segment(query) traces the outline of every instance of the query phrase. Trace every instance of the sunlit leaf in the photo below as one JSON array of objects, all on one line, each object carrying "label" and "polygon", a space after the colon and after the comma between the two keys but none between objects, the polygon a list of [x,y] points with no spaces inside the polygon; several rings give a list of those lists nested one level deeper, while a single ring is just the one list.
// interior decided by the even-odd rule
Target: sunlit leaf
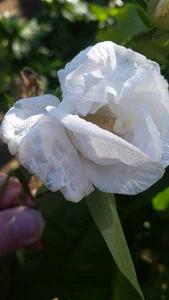
[{"label": "sunlit leaf", "polygon": [[139,15],[137,8],[137,6],[133,4],[127,4],[120,8],[113,8],[109,10],[109,14],[114,18],[114,23],[111,25],[107,26],[98,32],[98,40],[102,41],[105,40],[111,40],[118,43],[124,43],[128,40],[129,40],[138,34],[144,32],[148,30],[148,27]]},{"label": "sunlit leaf", "polygon": [[153,208],[158,211],[163,211],[169,208],[169,188],[166,188],[166,189],[158,193],[152,200]]},{"label": "sunlit leaf", "polygon": [[107,7],[94,4],[91,4],[90,7],[90,9],[93,15],[95,16],[96,20],[101,21],[106,21],[107,17],[108,19],[109,13],[108,9]]},{"label": "sunlit leaf", "polygon": [[139,35],[131,40],[128,45],[134,50],[139,52],[145,55],[146,57],[156,61],[161,64],[167,64],[168,62],[169,48],[169,33],[153,32],[152,30],[145,33]]}]

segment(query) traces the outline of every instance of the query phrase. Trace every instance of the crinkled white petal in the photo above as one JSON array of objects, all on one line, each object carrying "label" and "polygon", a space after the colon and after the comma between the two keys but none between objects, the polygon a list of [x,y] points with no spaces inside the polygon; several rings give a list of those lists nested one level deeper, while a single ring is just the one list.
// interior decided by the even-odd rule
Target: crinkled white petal
[{"label": "crinkled white petal", "polygon": [[40,114],[44,112],[46,107],[47,106],[49,105],[57,107],[59,103],[60,102],[58,98],[52,95],[48,94],[44,94],[44,95],[37,96],[35,97],[25,98],[17,101],[14,106],[16,108],[22,110],[23,114],[27,117],[34,115]]},{"label": "crinkled white petal", "polygon": [[[108,101],[109,94],[115,103],[118,103],[123,85],[128,78],[132,77],[140,66],[146,64],[150,65],[153,63],[141,55],[131,50],[115,44],[111,42],[102,42],[86,49],[78,54],[71,62],[66,65],[64,69],[60,70],[58,74],[63,94],[63,100],[60,105],[60,108],[67,112],[85,115],[92,112],[91,110],[98,102],[100,103],[99,107],[105,105]],[[101,93],[100,92],[101,87],[103,87]],[[93,95],[91,94],[93,90]]]},{"label": "crinkled white petal", "polygon": [[[120,101],[119,106],[123,108],[133,121],[133,130],[135,130],[135,136],[139,136],[139,130],[142,131],[142,138],[140,138],[140,146],[136,141],[130,141],[147,153],[146,149],[143,148],[145,144],[149,145],[149,156],[152,157],[156,156],[157,158],[160,155],[161,164],[165,167],[169,164],[169,101],[168,84],[166,80],[161,76],[158,64],[154,64],[151,68],[143,68],[138,71],[136,75],[128,80],[125,84],[123,88]],[[138,120],[145,119],[145,126],[140,126],[138,131]],[[150,125],[148,127],[146,130],[146,123]]]},{"label": "crinkled white petal", "polygon": [[82,158],[87,175],[95,187],[104,192],[115,193],[119,194],[134,195],[144,191],[151,186],[163,176],[164,170],[159,164],[151,162],[145,163],[138,167],[132,166],[133,165],[128,166],[122,162],[113,164],[109,166],[102,166],[94,163],[82,157]]},{"label": "crinkled white petal", "polygon": [[161,161],[161,166],[166,167],[169,163],[169,101],[168,84],[161,74],[159,65],[143,56],[129,49],[115,44],[111,42],[104,42],[88,48],[75,57],[65,68],[59,72],[59,76],[63,93],[63,100],[59,108],[71,113],[85,116],[89,113],[95,114],[102,106],[108,106],[117,119],[116,122],[116,134],[120,134],[118,131],[118,124],[127,123],[131,125],[128,129],[128,133],[124,137],[128,142],[134,145],[147,155],[154,161]]},{"label": "crinkled white petal", "polygon": [[39,117],[39,115],[44,113],[45,111],[45,107],[48,105],[55,106],[55,107],[59,104],[59,100],[55,96],[46,94],[47,95],[41,95],[41,96],[22,99],[17,101],[14,105],[6,114],[2,123],[1,128],[1,134],[2,138],[5,143],[9,144],[11,153],[14,154],[17,152],[17,145],[22,137],[26,134],[29,129],[29,127],[33,125],[33,124]]},{"label": "crinkled white petal", "polygon": [[138,148],[149,156],[151,160],[158,162],[161,162],[163,150],[163,146],[159,130],[158,129],[151,116],[146,110],[147,109],[141,109],[139,110],[140,114],[136,112],[134,117],[133,118],[133,128],[132,126],[133,134],[130,141],[130,142]]},{"label": "crinkled white petal", "polygon": [[22,165],[41,178],[44,184],[52,191],[61,190],[67,200],[70,200],[76,202],[80,201],[83,197],[89,194],[93,189],[86,176],[77,152],[71,144],[66,134],[63,126],[55,119],[51,119],[49,115],[41,117],[25,136],[19,146],[18,157]]},{"label": "crinkled white petal", "polygon": [[[47,111],[41,114],[29,116],[25,107],[24,106],[24,101],[27,106],[27,102],[23,100],[22,107],[14,107],[6,116],[3,122],[2,129],[2,134],[3,140],[7,143],[12,154],[16,153],[22,165],[33,173],[37,175],[50,190],[54,191],[61,190],[67,200],[78,202],[85,196],[92,192],[93,188],[86,175],[81,161],[77,152],[70,142],[63,126],[56,118],[51,118]],[[12,133],[9,137],[9,126]],[[36,97],[34,101],[36,102]]]},{"label": "crinkled white petal", "polygon": [[47,109],[53,117],[57,117],[67,130],[68,130],[71,141],[74,145],[83,155],[83,156],[96,163],[102,165],[107,165],[112,164],[117,161],[121,161],[127,165],[132,165],[139,166],[140,164],[148,162],[150,158],[134,146],[118,136],[112,133],[101,128],[96,125],[86,121],[75,115],[71,115],[64,112],[58,110],[54,108],[48,107]]},{"label": "crinkled white petal", "polygon": [[[61,122],[68,131],[72,142],[81,154],[81,159],[83,162],[89,180],[99,189],[105,192],[125,194],[136,194],[145,190],[148,188],[161,178],[164,173],[164,168],[156,161],[158,157],[150,157],[132,145],[116,135],[100,128],[99,127],[76,116],[67,114],[65,113],[49,107],[48,109],[53,116],[57,115]],[[159,137],[158,133],[149,119],[147,120],[147,128],[151,137],[155,138]],[[156,141],[154,141],[154,146],[159,147],[159,145],[156,145]]]}]

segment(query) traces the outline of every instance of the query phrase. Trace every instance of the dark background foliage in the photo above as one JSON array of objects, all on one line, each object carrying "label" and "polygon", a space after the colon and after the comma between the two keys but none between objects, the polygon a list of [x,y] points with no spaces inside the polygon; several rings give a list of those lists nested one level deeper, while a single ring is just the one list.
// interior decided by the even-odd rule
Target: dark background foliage
[{"label": "dark background foliage", "polygon": [[[122,8],[115,5],[114,1],[94,0],[85,1],[79,0],[72,0],[14,1],[0,1],[0,64],[1,68],[0,77],[0,108],[1,116],[8,109],[19,96],[20,72],[25,67],[31,68],[37,73],[41,80],[43,90],[60,96],[60,91],[58,87],[57,70],[64,66],[74,55],[87,46],[99,41],[110,40],[133,49],[156,61],[160,64],[163,75],[169,80],[169,32],[159,30],[151,25],[150,20],[146,12],[146,1],[124,1]],[[51,300],[56,298],[60,300],[111,299],[109,293],[113,279],[111,265],[112,259],[99,233],[90,216],[84,201],[77,205],[68,204],[63,201],[54,201],[60,194],[48,194],[47,201],[41,202],[40,207],[47,215],[47,225],[44,237],[44,249],[40,254],[32,251],[22,252],[3,258],[1,264],[0,287],[1,292],[0,299],[9,300],[32,299]],[[146,192],[134,197],[117,196],[118,208],[126,236],[139,279],[140,284],[146,299],[153,300],[169,300],[169,174],[167,170],[162,180]],[[0,144],[0,162],[3,166],[10,158],[4,145]],[[29,180],[23,171],[17,169],[15,173],[19,176],[26,187]],[[53,204],[55,207],[49,211]],[[126,299],[116,298],[120,300]]]}]

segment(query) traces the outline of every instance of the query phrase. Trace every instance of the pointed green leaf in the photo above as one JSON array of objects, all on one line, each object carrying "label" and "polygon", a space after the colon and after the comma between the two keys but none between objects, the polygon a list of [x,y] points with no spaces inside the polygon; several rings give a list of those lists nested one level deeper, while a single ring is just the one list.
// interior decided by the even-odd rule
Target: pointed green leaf
[{"label": "pointed green leaf", "polygon": [[[138,295],[137,299],[144,299],[140,288],[138,283],[136,274],[132,260],[130,254],[125,238],[121,225],[119,217],[117,212],[116,207],[115,199],[113,195],[102,193],[97,191],[87,198],[87,203],[92,216],[102,235],[112,255],[112,256],[120,271],[131,284],[136,291],[137,291]],[[115,299],[119,299],[118,292],[113,289],[113,300]],[[120,288],[124,289],[122,286]],[[136,299],[135,297],[131,299]],[[115,292],[116,296],[114,294]]]}]

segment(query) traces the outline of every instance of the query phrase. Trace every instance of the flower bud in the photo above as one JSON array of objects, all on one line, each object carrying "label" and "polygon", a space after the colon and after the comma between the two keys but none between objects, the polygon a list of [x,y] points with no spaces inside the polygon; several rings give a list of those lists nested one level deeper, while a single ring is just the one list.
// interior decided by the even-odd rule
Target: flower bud
[{"label": "flower bud", "polygon": [[149,0],[148,3],[148,12],[150,16],[152,24],[156,27],[160,29],[169,30],[169,0]]}]

